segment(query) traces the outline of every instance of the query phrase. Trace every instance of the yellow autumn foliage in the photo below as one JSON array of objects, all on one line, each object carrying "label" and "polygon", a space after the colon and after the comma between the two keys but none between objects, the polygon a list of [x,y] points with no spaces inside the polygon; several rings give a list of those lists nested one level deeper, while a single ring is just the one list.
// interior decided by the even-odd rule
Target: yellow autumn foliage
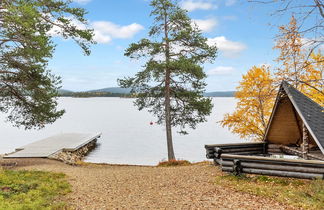
[{"label": "yellow autumn foliage", "polygon": [[306,70],[306,74],[302,84],[301,91],[313,100],[322,106],[324,106],[324,55],[319,52],[317,53],[312,53],[308,62],[307,60]]},{"label": "yellow autumn foliage", "polygon": [[279,35],[277,40],[276,38],[276,45],[273,47],[281,52],[276,60],[281,66],[275,72],[276,81],[279,83],[283,80],[287,81],[293,86],[298,89],[301,83],[300,82],[305,74],[305,60],[306,56],[304,51],[302,48],[303,45],[301,35],[298,30],[297,22],[293,15],[289,24],[279,27]]},{"label": "yellow autumn foliage", "polygon": [[324,82],[323,78],[324,68],[324,55],[319,50],[317,53],[309,52],[309,48],[305,45],[305,41],[299,32],[296,19],[292,17],[288,25],[279,27],[280,33],[277,40],[274,49],[278,49],[280,53],[276,61],[282,65],[274,72],[273,78],[270,71],[266,66],[258,67],[254,66],[244,76],[237,89],[236,99],[238,99],[236,110],[232,113],[225,114],[223,120],[220,122],[223,127],[228,127],[233,133],[237,134],[242,138],[256,140],[262,140],[271,114],[277,92],[277,88],[284,79],[300,91],[322,106],[324,106]]},{"label": "yellow autumn foliage", "polygon": [[237,91],[235,97],[238,101],[236,109],[233,114],[225,113],[224,119],[220,122],[223,127],[227,127],[234,133],[238,134],[242,138],[248,138],[254,140],[262,140],[269,117],[271,113],[274,102],[276,91],[274,84],[269,68],[265,66],[258,67],[254,66],[244,75],[242,80],[237,88]]},{"label": "yellow autumn foliage", "polygon": [[316,53],[310,52],[307,45],[312,43],[303,38],[299,32],[297,22],[293,15],[290,22],[287,26],[283,26],[279,27],[280,35],[278,39],[276,40],[276,44],[274,48],[279,50],[280,54],[276,61],[282,65],[275,72],[275,79],[277,83],[281,83],[282,80],[286,80],[293,86],[319,104],[323,106],[324,104],[324,82],[323,80],[324,58],[320,51]]}]

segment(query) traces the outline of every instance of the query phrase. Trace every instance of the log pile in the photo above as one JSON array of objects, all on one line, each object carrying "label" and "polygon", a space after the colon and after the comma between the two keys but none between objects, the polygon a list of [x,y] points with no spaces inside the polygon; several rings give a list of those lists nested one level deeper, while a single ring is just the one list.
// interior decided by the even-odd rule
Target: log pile
[{"label": "log pile", "polygon": [[261,155],[266,153],[266,143],[260,142],[261,143],[257,142],[258,143],[250,143],[230,144],[223,144],[209,145],[205,145],[207,159],[209,159],[220,158],[222,154],[226,154],[247,155]]},{"label": "log pile", "polygon": [[222,171],[229,172],[238,175],[243,173],[275,176],[290,177],[306,179],[324,179],[324,161],[312,160],[306,160],[278,158],[270,158],[269,154],[282,154],[282,146],[278,145],[269,145],[265,143],[243,143],[239,144],[229,144],[209,145],[205,145],[207,159],[214,159],[214,163],[221,166]]}]

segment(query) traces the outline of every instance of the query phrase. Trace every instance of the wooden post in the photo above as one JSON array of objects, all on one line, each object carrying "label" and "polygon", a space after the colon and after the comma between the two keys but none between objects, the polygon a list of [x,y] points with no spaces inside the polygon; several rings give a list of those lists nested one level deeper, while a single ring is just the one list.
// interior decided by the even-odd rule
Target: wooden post
[{"label": "wooden post", "polygon": [[303,138],[302,136],[303,140],[302,147],[303,159],[308,159],[309,146],[309,138],[308,131],[304,123],[303,124]]}]

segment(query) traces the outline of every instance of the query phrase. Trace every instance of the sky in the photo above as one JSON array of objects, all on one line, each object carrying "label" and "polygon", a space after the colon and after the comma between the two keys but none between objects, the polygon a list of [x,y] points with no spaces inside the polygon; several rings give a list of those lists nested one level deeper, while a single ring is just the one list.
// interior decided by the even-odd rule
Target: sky
[{"label": "sky", "polygon": [[[148,31],[153,19],[149,16],[151,9],[149,0],[74,0],[73,6],[85,8],[88,12],[86,16],[89,22],[89,26],[95,30],[95,40],[97,44],[91,47],[91,56],[85,56],[79,46],[71,40],[64,40],[58,36],[54,40],[57,46],[54,56],[50,63],[49,67],[54,74],[62,77],[62,88],[75,91],[83,91],[117,86],[117,79],[132,75],[141,70],[142,63],[124,56],[125,49],[132,43],[147,37]],[[258,66],[263,64],[275,65],[274,60],[278,54],[273,48],[275,35],[278,31],[276,26],[289,23],[289,17],[274,17],[270,14],[275,10],[271,6],[253,3],[248,3],[244,0],[179,0],[180,6],[188,11],[189,16],[200,28],[210,43],[216,43],[218,50],[218,55],[215,61],[204,65],[204,71],[208,74],[206,91],[223,91],[234,90],[243,75],[254,65]]]}]

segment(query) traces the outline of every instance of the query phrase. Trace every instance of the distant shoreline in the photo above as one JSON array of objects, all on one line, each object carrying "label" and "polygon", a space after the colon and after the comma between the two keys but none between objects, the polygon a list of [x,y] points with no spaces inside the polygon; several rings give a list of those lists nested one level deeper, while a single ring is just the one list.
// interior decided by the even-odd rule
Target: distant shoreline
[{"label": "distant shoreline", "polygon": [[[120,93],[102,92],[66,92],[64,93],[59,93],[59,97],[69,97],[80,98],[99,97],[110,97],[129,98],[136,98],[136,94],[126,93]],[[235,92],[233,91],[227,91],[225,92],[208,92],[203,94],[204,97],[235,97]]]},{"label": "distant shoreline", "polygon": [[[111,87],[110,88],[106,88],[94,90],[82,91],[72,91],[64,89],[60,89],[58,92],[59,96],[68,97],[79,97],[83,98],[88,97],[118,97],[135,98],[136,94],[131,93],[131,89],[127,88]],[[212,91],[203,93],[204,97],[234,97],[236,92],[237,91]]]}]

